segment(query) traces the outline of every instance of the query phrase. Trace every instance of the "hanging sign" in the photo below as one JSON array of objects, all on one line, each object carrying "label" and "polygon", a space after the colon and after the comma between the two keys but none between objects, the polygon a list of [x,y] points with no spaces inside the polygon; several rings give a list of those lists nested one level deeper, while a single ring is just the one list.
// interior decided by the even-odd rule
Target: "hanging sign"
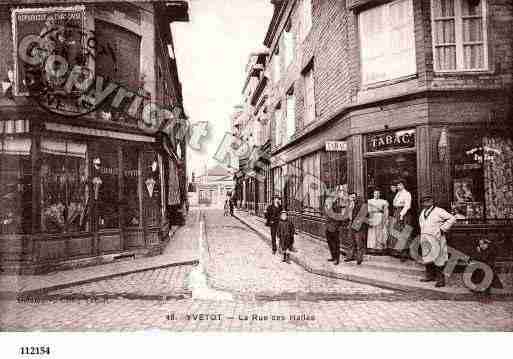
[{"label": "hanging sign", "polygon": [[404,130],[392,132],[388,132],[377,134],[367,135],[367,152],[374,152],[407,148],[415,147],[415,129],[408,130]]},{"label": "hanging sign", "polygon": [[347,151],[347,142],[345,141],[326,141],[325,148],[326,151],[331,152],[343,152]]}]

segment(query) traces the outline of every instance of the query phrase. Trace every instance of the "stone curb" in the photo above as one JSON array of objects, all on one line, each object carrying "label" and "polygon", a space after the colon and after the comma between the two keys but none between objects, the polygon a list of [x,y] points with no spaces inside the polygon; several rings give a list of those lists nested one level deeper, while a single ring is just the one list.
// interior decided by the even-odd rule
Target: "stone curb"
[{"label": "stone curb", "polygon": [[[298,257],[292,252],[289,258],[294,262],[310,273],[327,277],[336,278],[362,284],[370,285],[381,288],[391,290],[403,292],[414,292],[425,296],[432,299],[462,301],[479,300],[479,296],[473,293],[451,293],[423,288],[418,286],[401,284],[380,280],[366,276],[360,276],[352,274],[344,274],[322,269],[318,269],[313,267],[303,260]],[[271,239],[264,233],[246,220],[234,214],[233,217],[237,219],[258,235],[267,245],[271,246]],[[513,294],[506,293],[504,294],[493,294],[493,299],[507,299],[512,300]]]},{"label": "stone curb", "polygon": [[0,293],[0,300],[9,299],[13,299],[22,296],[22,297],[29,296],[38,296],[44,295],[51,291],[63,289],[80,285],[82,285],[110,279],[122,276],[139,273],[147,271],[179,266],[194,265],[198,265],[199,261],[197,260],[190,260],[192,261],[177,262],[143,268],[105,275],[101,275],[93,278],[68,282],[62,284],[52,285],[30,290],[23,290],[19,292],[5,291]]}]

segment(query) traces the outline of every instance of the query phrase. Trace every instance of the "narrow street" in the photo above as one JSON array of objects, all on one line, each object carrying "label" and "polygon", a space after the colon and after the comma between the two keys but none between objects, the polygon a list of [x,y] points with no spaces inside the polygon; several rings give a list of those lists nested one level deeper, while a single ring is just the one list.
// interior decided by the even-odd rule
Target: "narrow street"
[{"label": "narrow street", "polygon": [[190,213],[188,224],[179,230],[173,240],[192,244],[198,240],[200,218],[204,218],[206,225],[205,241],[208,255],[204,262],[210,286],[215,289],[227,291],[234,295],[234,301],[193,300],[188,287],[188,274],[194,267],[189,265],[155,269],[57,290],[40,297],[27,298],[25,302],[1,301],[0,330],[125,330],[158,329],[178,331],[254,331],[317,330],[321,331],[342,330],[513,330],[513,303],[509,301],[486,302],[422,299],[417,293],[404,293],[310,274],[295,264],[284,264],[279,256],[273,256],[269,247],[254,233],[233,217],[224,217],[221,210],[205,209],[201,217],[196,209]]}]

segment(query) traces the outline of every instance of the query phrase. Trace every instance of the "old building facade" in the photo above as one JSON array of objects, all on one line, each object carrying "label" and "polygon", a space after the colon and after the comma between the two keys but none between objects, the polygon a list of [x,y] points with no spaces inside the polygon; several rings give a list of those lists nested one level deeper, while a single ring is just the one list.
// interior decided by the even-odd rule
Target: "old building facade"
[{"label": "old building facade", "polygon": [[0,6],[0,47],[5,50],[0,56],[0,71],[2,78],[2,95],[0,99],[0,137],[2,144],[0,155],[1,208],[0,257],[2,271],[29,272],[42,272],[53,269],[101,262],[127,256],[152,255],[160,252],[167,240],[170,226],[183,222],[182,208],[186,199],[185,180],[185,140],[176,136],[174,130],[162,130],[166,122],[154,115],[148,104],[158,104],[159,108],[175,110],[177,120],[185,118],[170,23],[189,19],[187,3],[180,1],[109,2],[95,1],[67,1],[65,6],[59,1],[41,0],[35,2],[21,1],[3,2]]},{"label": "old building facade", "polygon": [[419,200],[423,194],[432,193],[439,205],[458,214],[460,219],[450,234],[449,244],[471,255],[477,238],[485,236],[499,244],[502,259],[513,259],[511,235],[513,220],[513,189],[511,178],[513,169],[512,108],[512,82],[513,10],[511,2],[506,0],[346,0],[273,0],[274,14],[264,41],[269,50],[269,59],[265,71],[269,76],[267,106],[271,123],[271,180],[273,192],[281,195],[298,228],[315,236],[324,237],[324,200],[331,189],[340,188],[368,198],[374,189],[380,189],[388,198],[390,184],[401,177],[414,198],[413,212],[418,215]]}]

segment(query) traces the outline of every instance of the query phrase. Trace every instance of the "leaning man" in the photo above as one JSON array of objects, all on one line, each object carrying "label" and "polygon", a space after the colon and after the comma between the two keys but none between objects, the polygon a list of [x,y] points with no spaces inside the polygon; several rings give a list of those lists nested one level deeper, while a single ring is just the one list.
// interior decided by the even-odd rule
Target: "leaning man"
[{"label": "leaning man", "polygon": [[431,195],[426,195],[421,199],[422,206],[422,210],[419,217],[419,221],[421,234],[420,239],[420,243],[422,251],[422,258],[426,268],[426,277],[420,280],[424,282],[436,281],[435,287],[445,287],[445,282],[444,267],[448,259],[448,252],[445,234],[456,221],[456,217],[452,215],[442,208],[435,206]]}]

